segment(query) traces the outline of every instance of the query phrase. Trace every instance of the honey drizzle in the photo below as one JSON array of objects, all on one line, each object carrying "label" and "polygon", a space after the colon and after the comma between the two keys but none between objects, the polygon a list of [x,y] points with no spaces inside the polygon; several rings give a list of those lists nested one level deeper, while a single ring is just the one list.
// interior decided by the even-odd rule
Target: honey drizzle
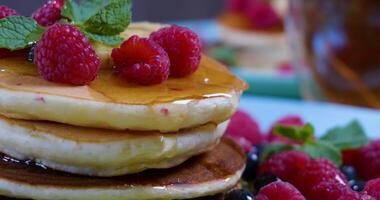
[{"label": "honey drizzle", "polygon": [[225,67],[216,61],[205,56],[203,56],[200,67],[193,75],[183,78],[172,78],[161,84],[150,86],[142,86],[131,83],[117,76],[113,69],[101,69],[98,74],[97,78],[87,86],[76,86],[61,84],[45,81],[39,76],[35,65],[21,58],[12,58],[0,59],[0,88],[4,88],[9,90],[39,93],[83,99],[104,102],[109,102],[125,104],[136,104],[143,105],[187,100],[208,98],[218,96],[227,96],[234,91],[242,91],[248,88],[246,83],[235,76]]}]

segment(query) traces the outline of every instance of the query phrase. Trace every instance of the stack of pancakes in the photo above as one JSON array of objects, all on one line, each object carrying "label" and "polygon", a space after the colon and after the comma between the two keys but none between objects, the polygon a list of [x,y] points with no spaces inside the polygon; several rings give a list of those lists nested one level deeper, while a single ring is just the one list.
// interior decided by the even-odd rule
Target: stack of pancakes
[{"label": "stack of pancakes", "polygon": [[[245,83],[237,78],[219,63],[203,55],[200,68],[196,73],[189,77],[177,79],[172,78],[160,85],[146,86],[138,86],[119,79],[109,67],[101,69],[96,80],[86,86],[78,87],[48,82],[40,78],[34,65],[27,62],[25,58],[0,58],[0,153],[0,194],[6,197],[48,200],[77,200],[158,199],[191,199],[223,193],[236,185],[244,168],[245,155],[236,144],[222,137],[230,117],[236,110],[241,93],[246,87]],[[148,31],[147,25],[132,25],[126,34]],[[107,48],[97,47],[99,51],[107,52]],[[103,57],[103,64],[107,66],[107,57]]]}]

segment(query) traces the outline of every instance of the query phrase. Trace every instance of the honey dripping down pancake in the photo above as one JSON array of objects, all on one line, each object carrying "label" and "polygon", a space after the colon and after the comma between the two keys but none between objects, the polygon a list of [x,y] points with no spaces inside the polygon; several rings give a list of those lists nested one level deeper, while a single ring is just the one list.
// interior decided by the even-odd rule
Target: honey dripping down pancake
[{"label": "honey dripping down pancake", "polygon": [[4,155],[0,155],[0,193],[6,196],[35,199],[65,199],[69,200],[84,199],[105,199],[109,200],[128,199],[188,199],[213,195],[227,191],[236,185],[240,177],[245,165],[245,154],[238,145],[228,139],[222,139],[222,142],[211,151],[207,153],[192,158],[180,165],[171,169],[157,170],[149,170],[138,174],[109,178],[101,178],[75,175],[51,170],[41,166],[26,162],[12,159]]}]

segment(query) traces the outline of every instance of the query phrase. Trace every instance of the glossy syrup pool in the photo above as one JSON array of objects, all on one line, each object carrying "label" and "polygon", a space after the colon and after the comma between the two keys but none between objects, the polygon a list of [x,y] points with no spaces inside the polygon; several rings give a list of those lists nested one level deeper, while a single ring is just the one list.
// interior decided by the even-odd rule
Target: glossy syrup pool
[{"label": "glossy syrup pool", "polygon": [[161,84],[150,86],[142,86],[130,83],[118,76],[113,69],[101,69],[98,74],[97,78],[87,86],[74,86],[54,83],[43,80],[39,75],[36,66],[23,58],[12,58],[0,59],[0,87],[14,91],[22,91],[84,99],[98,101],[131,104],[149,104],[169,102],[184,100],[200,99],[218,96],[227,96],[234,91],[244,91],[247,87],[246,83],[235,76],[224,66],[213,59],[203,56],[200,67],[193,75],[183,78],[172,78]]}]

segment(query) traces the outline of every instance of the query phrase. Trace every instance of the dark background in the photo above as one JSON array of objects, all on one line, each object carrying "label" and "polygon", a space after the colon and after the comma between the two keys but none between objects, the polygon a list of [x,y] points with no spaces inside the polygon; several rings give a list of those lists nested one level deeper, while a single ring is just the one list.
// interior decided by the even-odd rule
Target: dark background
[{"label": "dark background", "polygon": [[[168,21],[173,20],[196,19],[202,19],[211,18],[217,16],[223,8],[225,0],[133,0],[134,6],[133,4],[134,20],[139,21],[145,20],[154,21]],[[29,15],[36,9],[42,5],[47,0],[0,0],[0,5],[5,5],[10,7],[16,10],[21,14],[25,15]]]}]

